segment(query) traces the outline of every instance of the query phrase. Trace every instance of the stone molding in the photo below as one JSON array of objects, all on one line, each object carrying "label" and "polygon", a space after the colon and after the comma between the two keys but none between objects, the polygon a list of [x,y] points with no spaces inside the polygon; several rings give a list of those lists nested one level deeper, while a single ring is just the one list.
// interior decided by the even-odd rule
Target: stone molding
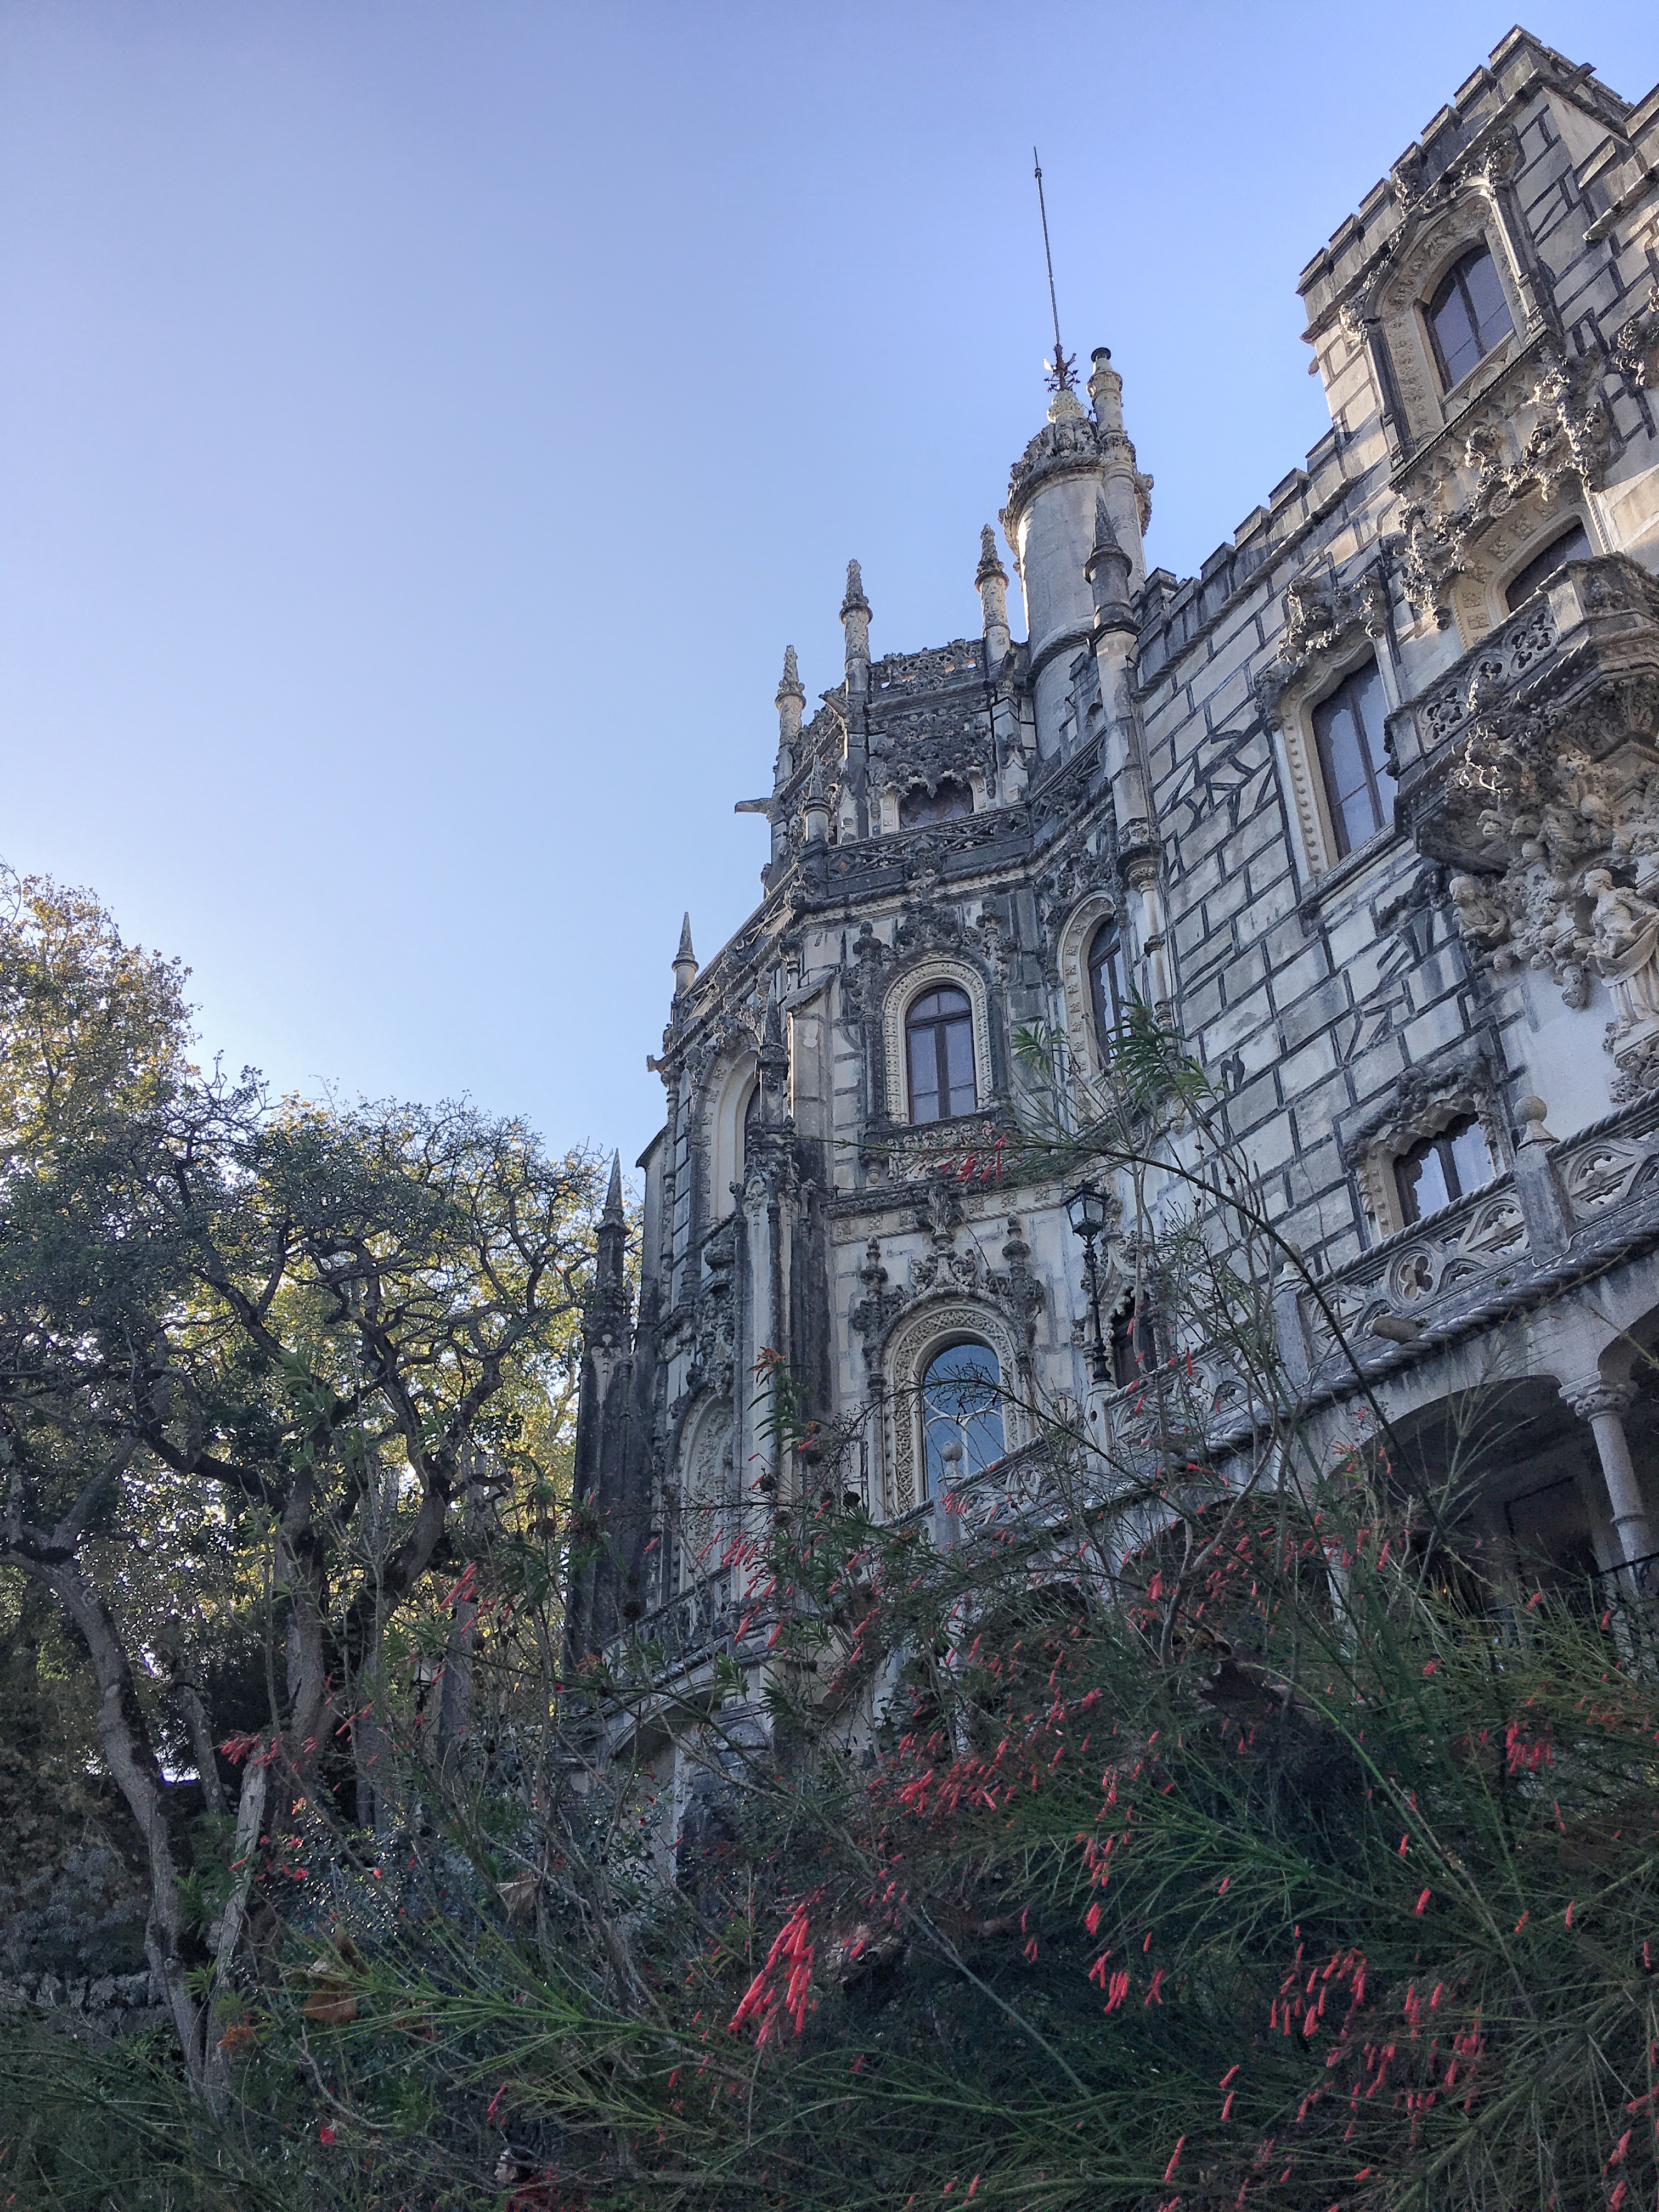
[{"label": "stone molding", "polygon": [[884,999],[881,1030],[887,1117],[891,1122],[912,1127],[908,1095],[908,1073],[904,1031],[905,1015],[917,999],[941,985],[959,988],[968,996],[971,1010],[975,1054],[975,1113],[986,1112],[994,1095],[988,989],[985,976],[977,965],[968,960],[930,950],[892,979]]},{"label": "stone molding", "polygon": [[889,1455],[888,1506],[890,1514],[902,1516],[920,1502],[918,1471],[922,1464],[921,1383],[928,1359],[953,1342],[978,1340],[987,1344],[997,1358],[1003,1390],[1002,1412],[1006,1449],[1014,1451],[1025,1442],[1026,1423],[1012,1386],[1020,1370],[1013,1337],[1006,1318],[988,1302],[946,1294],[925,1300],[893,1328],[884,1358]]}]

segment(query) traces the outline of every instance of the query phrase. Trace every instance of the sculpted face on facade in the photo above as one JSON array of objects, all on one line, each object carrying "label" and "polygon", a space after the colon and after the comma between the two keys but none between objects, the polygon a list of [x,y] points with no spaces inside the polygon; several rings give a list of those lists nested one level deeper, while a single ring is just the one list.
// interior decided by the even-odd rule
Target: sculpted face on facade
[{"label": "sculpted face on facade", "polygon": [[[1285,1278],[1274,1295],[1282,1356],[1339,1413],[1346,1389],[1321,1314],[1339,1313],[1394,1413],[1423,1419],[1484,1358],[1535,1378],[1555,1409],[1546,1474],[1585,1498],[1603,1567],[1650,1533],[1649,1400],[1615,1404],[1659,1306],[1659,123],[1522,33],[1512,33],[1303,273],[1301,289],[1334,428],[1190,579],[1145,566],[1151,487],[1129,440],[1121,380],[1101,348],[1084,398],[1063,388],[1012,469],[1000,525],[963,549],[961,590],[980,635],[889,653],[857,561],[841,597],[844,663],[811,713],[793,649],[785,654],[771,795],[739,803],[769,823],[760,906],[703,966],[683,937],[660,1056],[665,1124],[646,1152],[641,1294],[629,1344],[611,1307],[595,1316],[578,1480],[617,1530],[617,1560],[577,1595],[570,1633],[580,1650],[617,1635],[625,1600],[672,1626],[690,1680],[744,1616],[733,1539],[803,1474],[757,1419],[751,1374],[763,1351],[784,1355],[810,1414],[837,1432],[860,1500],[883,1519],[926,1511],[929,1364],[963,1346],[1002,1380],[1005,1449],[1024,1452],[1034,1398],[1132,1425],[1134,1394],[1093,1379],[1079,1252],[1059,1183],[1005,1165],[1027,1083],[1016,1039],[1038,1024],[1062,1041],[1069,1080],[1094,1080],[1103,1060],[1090,949],[1109,923],[1122,987],[1166,1013],[1226,1094],[1229,1121],[1326,1303]],[[1121,1194],[1101,1250],[1109,1300],[1127,1311],[1149,1291]],[[1247,1385],[1201,1360],[1194,1375],[1220,1458],[1249,1422]],[[911,1055],[917,1008],[956,1024],[951,1066],[918,1085]],[[1431,319],[1460,270],[1479,358],[1468,362]],[[1024,597],[1027,637],[1010,632],[1009,568]]]}]

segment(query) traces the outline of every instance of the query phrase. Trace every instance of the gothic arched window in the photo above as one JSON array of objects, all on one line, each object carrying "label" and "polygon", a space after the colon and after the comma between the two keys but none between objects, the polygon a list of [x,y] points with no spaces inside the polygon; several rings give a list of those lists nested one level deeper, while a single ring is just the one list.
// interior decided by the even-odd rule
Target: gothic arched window
[{"label": "gothic arched window", "polygon": [[1514,611],[1556,575],[1567,562],[1592,557],[1593,550],[1582,521],[1577,521],[1532,558],[1514,576],[1505,589],[1506,611]]},{"label": "gothic arched window", "polygon": [[981,1472],[1005,1454],[1006,1445],[1001,1409],[1001,1377],[997,1355],[982,1342],[957,1343],[936,1355],[926,1369],[921,1389],[926,1494],[937,1497],[947,1481],[953,1483]]},{"label": "gothic arched window", "polygon": [[976,1104],[971,1009],[968,997],[960,988],[944,987],[928,993],[912,1006],[906,1018],[905,1029],[909,1077],[910,1118],[913,1123],[930,1122],[973,1112]]},{"label": "gothic arched window", "polygon": [[965,785],[951,777],[943,778],[932,794],[919,787],[911,788],[901,800],[899,816],[902,829],[970,816],[974,811],[972,793]]},{"label": "gothic arched window", "polygon": [[1427,319],[1438,367],[1448,390],[1455,386],[1514,329],[1512,319],[1490,250],[1484,244],[1466,252],[1443,276],[1428,302]]},{"label": "gothic arched window", "polygon": [[1115,919],[1108,919],[1097,928],[1090,945],[1087,963],[1090,1004],[1097,1036],[1103,1054],[1109,1051],[1114,1035],[1121,1024],[1127,995],[1123,968],[1121,932]]},{"label": "gothic arched window", "polygon": [[1385,699],[1374,659],[1350,676],[1313,710],[1313,726],[1339,855],[1346,855],[1383,827],[1392,808],[1382,790],[1382,776],[1389,772],[1383,746]]}]

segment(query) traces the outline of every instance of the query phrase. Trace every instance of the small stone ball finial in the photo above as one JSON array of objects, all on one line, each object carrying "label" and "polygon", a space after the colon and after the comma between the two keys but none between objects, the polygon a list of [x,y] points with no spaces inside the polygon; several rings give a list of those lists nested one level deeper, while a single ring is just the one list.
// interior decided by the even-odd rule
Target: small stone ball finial
[{"label": "small stone ball finial", "polygon": [[1522,1127],[1518,1142],[1522,1146],[1539,1144],[1553,1145],[1556,1140],[1546,1126],[1547,1111],[1546,1103],[1535,1095],[1528,1095],[1519,1102],[1516,1111]]}]

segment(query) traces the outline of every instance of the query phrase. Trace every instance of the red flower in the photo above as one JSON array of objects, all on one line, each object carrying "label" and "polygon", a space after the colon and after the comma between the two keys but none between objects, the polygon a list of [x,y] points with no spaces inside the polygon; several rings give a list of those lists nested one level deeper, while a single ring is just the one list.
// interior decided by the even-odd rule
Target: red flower
[{"label": "red flower", "polygon": [[337,2130],[331,2125],[325,2124],[319,2126],[319,2142],[325,2147],[332,2147],[337,2140]]}]

